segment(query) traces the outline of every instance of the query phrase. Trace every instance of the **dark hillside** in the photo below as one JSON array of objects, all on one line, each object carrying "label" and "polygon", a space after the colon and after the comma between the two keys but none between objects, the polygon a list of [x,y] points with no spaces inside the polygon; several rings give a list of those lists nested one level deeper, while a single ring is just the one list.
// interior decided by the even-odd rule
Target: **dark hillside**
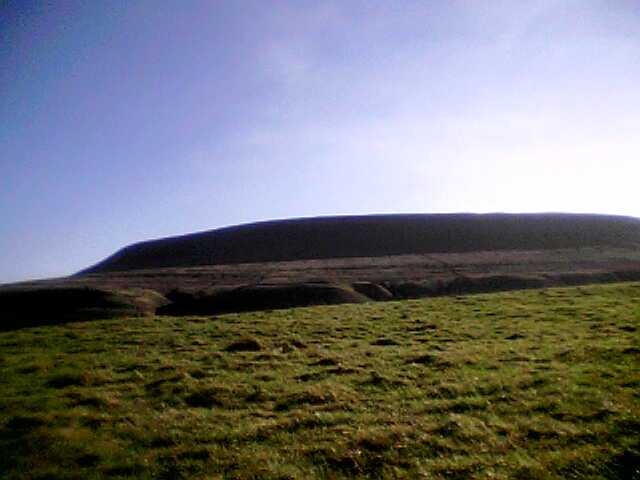
[{"label": "dark hillside", "polygon": [[105,260],[81,273],[97,273],[158,268],[301,260],[439,253],[454,253],[505,250],[544,250],[591,247],[616,247],[631,248],[640,246],[640,220],[635,218],[592,215],[550,214],[492,214],[484,215],[462,214],[416,215],[382,215],[316,218],[263,222],[144,242],[126,247]]},{"label": "dark hillside", "polygon": [[0,290],[0,332],[20,328],[47,325],[54,325],[67,322],[149,315],[154,314],[157,308],[167,303],[166,299],[155,291],[139,289],[117,290],[83,287],[64,287],[50,288],[42,287],[40,288],[17,288]]}]

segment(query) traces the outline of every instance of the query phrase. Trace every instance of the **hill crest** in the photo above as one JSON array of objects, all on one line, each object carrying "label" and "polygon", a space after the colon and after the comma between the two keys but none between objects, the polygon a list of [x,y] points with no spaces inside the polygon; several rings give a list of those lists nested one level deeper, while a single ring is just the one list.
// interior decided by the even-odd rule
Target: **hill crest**
[{"label": "hill crest", "polygon": [[607,246],[612,247],[640,247],[640,220],[630,217],[578,214],[555,214],[404,214],[302,218],[259,222],[137,243],[127,246],[101,262],[79,273],[102,273],[146,269],[231,264],[360,257],[378,257],[395,255],[507,250],[543,250]]}]

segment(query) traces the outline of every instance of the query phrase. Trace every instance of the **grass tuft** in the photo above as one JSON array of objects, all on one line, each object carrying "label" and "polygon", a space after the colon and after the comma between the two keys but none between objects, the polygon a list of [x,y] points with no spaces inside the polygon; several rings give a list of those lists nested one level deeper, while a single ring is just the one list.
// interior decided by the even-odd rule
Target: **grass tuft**
[{"label": "grass tuft", "polygon": [[231,352],[242,352],[259,351],[263,349],[262,343],[256,339],[252,337],[245,337],[233,342],[226,347],[224,351]]}]

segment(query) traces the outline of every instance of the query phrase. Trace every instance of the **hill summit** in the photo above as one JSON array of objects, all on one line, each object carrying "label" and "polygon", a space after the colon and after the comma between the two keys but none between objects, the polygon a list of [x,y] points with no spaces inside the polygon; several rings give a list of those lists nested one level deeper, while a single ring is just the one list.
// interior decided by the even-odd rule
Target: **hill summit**
[{"label": "hill summit", "polygon": [[126,247],[96,265],[84,270],[82,274],[179,267],[304,260],[442,253],[455,253],[509,250],[550,250],[568,248],[601,247],[640,248],[640,219],[628,217],[573,214],[395,214],[380,215],[306,218],[260,222],[138,243]]}]

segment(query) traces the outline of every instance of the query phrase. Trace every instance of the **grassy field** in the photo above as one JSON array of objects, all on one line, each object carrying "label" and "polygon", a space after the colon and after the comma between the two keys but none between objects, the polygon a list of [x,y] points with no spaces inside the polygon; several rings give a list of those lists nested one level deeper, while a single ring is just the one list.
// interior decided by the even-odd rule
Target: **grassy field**
[{"label": "grassy field", "polygon": [[318,307],[204,317],[153,317],[83,322],[0,333],[0,478],[20,479],[155,478],[159,479],[460,478],[507,478],[526,479],[567,478],[640,478],[640,282],[394,302]]}]

